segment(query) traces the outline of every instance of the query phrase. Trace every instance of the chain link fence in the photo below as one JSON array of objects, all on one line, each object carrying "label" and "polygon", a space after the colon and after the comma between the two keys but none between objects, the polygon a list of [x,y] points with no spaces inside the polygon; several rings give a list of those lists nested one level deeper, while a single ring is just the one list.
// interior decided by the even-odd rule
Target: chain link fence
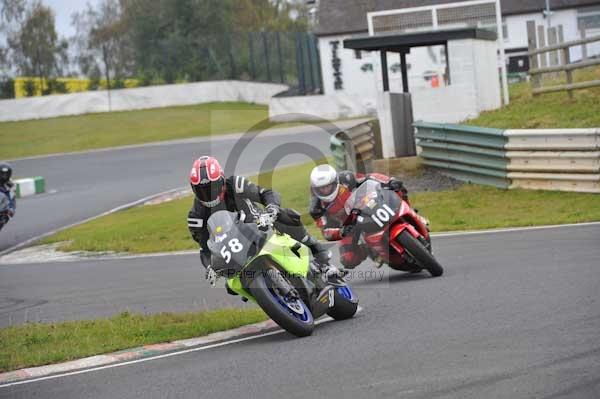
[{"label": "chain link fence", "polygon": [[[291,93],[300,95],[322,93],[322,82],[320,71],[318,48],[316,40],[313,34],[298,32],[249,32],[244,36],[238,35],[223,45],[229,50],[227,56],[214,57],[214,62],[220,62],[219,69],[221,78],[245,80],[263,82],[288,84],[291,88]],[[220,77],[214,76],[207,80],[213,80]]]}]

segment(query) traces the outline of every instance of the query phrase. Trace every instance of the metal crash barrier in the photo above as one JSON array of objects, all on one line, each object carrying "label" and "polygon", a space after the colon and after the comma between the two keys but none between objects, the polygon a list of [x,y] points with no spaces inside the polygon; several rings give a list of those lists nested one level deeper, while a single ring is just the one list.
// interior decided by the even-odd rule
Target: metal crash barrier
[{"label": "metal crash barrier", "polygon": [[381,142],[379,124],[377,120],[372,120],[355,126],[349,129],[340,131],[331,136],[330,143],[330,147],[337,170],[352,170],[356,172],[365,173],[371,172],[373,160],[381,158]]},{"label": "metal crash barrier", "polygon": [[422,149],[421,155],[424,164],[438,169],[447,174],[460,180],[506,188],[521,188],[600,193],[600,129],[526,129],[504,130],[471,126],[417,122],[414,125],[417,131],[418,144]]}]

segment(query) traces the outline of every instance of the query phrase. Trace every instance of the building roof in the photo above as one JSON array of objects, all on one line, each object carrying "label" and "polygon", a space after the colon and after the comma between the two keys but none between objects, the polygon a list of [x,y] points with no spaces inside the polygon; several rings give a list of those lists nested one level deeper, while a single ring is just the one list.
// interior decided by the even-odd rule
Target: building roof
[{"label": "building roof", "polygon": [[362,36],[344,40],[344,47],[352,49],[369,51],[382,50],[395,51],[405,48],[424,46],[430,46],[444,44],[449,40],[454,40],[470,38],[474,39],[495,41],[497,38],[497,34],[491,30],[472,28],[459,28],[457,29],[449,29],[425,32],[420,32],[374,36]]},{"label": "building roof", "polygon": [[[363,32],[367,32],[367,12],[424,6],[454,3],[460,0],[321,0],[319,6],[316,34],[320,36]],[[545,8],[545,0],[501,0],[502,15],[510,15],[540,12]],[[599,0],[550,0],[550,6],[552,10],[598,5]]]}]

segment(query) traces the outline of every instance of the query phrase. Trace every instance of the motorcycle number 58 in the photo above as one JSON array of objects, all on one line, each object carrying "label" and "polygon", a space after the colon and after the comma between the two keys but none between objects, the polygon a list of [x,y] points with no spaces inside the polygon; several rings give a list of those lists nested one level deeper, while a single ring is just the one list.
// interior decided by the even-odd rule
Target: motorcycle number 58
[{"label": "motorcycle number 58", "polygon": [[382,227],[389,221],[391,217],[395,216],[395,212],[386,204],[385,203],[382,207],[377,209],[373,215],[371,215],[372,220],[381,228]]},{"label": "motorcycle number 58", "polygon": [[227,264],[229,264],[231,260],[232,255],[232,251],[234,253],[238,253],[242,251],[243,249],[243,245],[237,238],[233,238],[227,243],[228,244],[223,246],[220,252],[221,255]]}]

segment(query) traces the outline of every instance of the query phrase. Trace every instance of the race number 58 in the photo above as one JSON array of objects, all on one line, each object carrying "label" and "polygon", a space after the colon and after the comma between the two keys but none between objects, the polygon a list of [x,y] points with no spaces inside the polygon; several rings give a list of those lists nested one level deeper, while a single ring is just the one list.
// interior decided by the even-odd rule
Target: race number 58
[{"label": "race number 58", "polygon": [[232,255],[232,251],[234,253],[238,253],[242,251],[243,249],[243,244],[236,238],[232,238],[228,243],[228,244],[223,246],[220,252],[221,255],[227,264],[229,264],[231,260]]},{"label": "race number 58", "polygon": [[373,215],[371,215],[372,220],[381,228],[383,227],[385,223],[389,222],[390,218],[394,216],[395,216],[395,212],[386,204],[385,203],[382,207],[377,209]]}]

